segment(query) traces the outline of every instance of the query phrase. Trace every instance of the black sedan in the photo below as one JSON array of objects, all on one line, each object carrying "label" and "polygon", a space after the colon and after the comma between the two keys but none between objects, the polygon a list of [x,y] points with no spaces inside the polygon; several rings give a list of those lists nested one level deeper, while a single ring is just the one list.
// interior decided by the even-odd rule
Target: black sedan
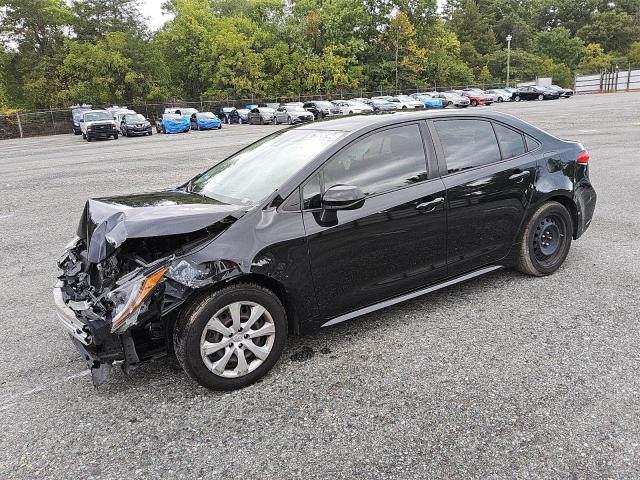
[{"label": "black sedan", "polygon": [[313,113],[315,121],[323,118],[335,116],[342,115],[342,111],[337,106],[332,103],[328,101],[312,101],[304,103],[303,108],[309,112]]},{"label": "black sedan", "polygon": [[374,116],[353,116],[281,130],[267,136],[178,187],[162,192],[92,199],[87,202],[75,237],[58,260],[60,272],[54,294],[59,318],[87,362],[96,384],[105,379],[113,362],[122,361],[125,371],[172,351],[187,374],[207,388],[228,390],[247,386],[265,375],[281,356],[288,333],[299,334],[342,322],[502,268],[513,267],[529,275],[546,276],[559,269],[568,255],[572,241],[581,237],[590,225],[597,197],[589,178],[589,155],[580,143],[561,140],[511,116],[498,113],[460,114],[441,112]]},{"label": "black sedan", "polygon": [[556,91],[541,87],[535,86],[526,86],[524,87],[519,87],[516,91],[512,93],[512,100],[518,102],[524,100],[550,100],[559,98],[559,93]]},{"label": "black sedan", "polygon": [[574,95],[574,91],[571,89],[561,87],[557,85],[551,85],[548,87],[550,90],[557,91],[559,95],[559,96],[565,98],[569,98]]},{"label": "black sedan", "polygon": [[120,126],[121,133],[125,136],[129,136],[152,135],[152,126],[149,120],[140,114],[128,114],[124,116]]}]

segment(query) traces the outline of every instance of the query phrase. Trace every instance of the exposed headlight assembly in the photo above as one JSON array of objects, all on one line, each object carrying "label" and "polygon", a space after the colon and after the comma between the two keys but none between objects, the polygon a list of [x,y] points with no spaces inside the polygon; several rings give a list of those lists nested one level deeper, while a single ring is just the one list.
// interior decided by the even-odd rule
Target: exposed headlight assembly
[{"label": "exposed headlight assembly", "polygon": [[112,315],[112,324],[111,329],[112,333],[125,330],[134,323],[141,311],[141,306],[163,278],[169,267],[165,266],[147,275],[143,275],[136,277],[109,293],[107,297],[115,306]]}]

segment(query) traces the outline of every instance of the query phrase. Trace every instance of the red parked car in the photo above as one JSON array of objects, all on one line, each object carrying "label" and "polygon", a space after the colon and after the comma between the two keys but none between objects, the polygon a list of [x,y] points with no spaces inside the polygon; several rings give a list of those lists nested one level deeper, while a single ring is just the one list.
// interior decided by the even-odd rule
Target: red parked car
[{"label": "red parked car", "polygon": [[474,88],[467,88],[460,93],[469,98],[471,106],[485,105],[489,105],[494,102],[494,96],[487,94],[480,89]]}]

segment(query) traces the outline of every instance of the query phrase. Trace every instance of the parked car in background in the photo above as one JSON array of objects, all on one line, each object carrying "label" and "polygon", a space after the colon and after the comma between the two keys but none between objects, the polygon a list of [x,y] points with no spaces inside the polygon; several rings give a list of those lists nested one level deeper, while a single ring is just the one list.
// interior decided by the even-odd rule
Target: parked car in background
[{"label": "parked car in background", "polygon": [[[351,116],[274,132],[171,190],[87,200],[76,235],[56,261],[59,269],[53,295],[57,316],[86,363],[96,385],[106,380],[114,362],[123,362],[124,371],[165,354],[173,354],[186,373],[205,388],[223,390],[239,389],[254,383],[272,369],[283,352],[289,332],[303,334],[343,322],[507,267],[538,278],[551,275],[563,265],[573,242],[586,232],[593,218],[597,195],[589,179],[589,154],[580,143],[560,139],[510,115],[491,112],[461,116],[444,112]],[[575,274],[592,265],[584,253],[571,259]],[[522,282],[521,291],[533,304],[547,301],[531,291],[531,283]],[[287,378],[257,386],[251,395],[266,389],[283,389]],[[108,397],[105,391],[101,402],[115,404],[121,395]],[[379,342],[399,343],[395,331]],[[323,346],[333,336],[342,338],[344,331],[321,337]],[[349,356],[348,343],[339,347]],[[371,323],[360,326],[365,335]],[[472,295],[484,295],[479,288]]]},{"label": "parked car in background", "polygon": [[165,108],[165,113],[168,113],[182,115],[186,121],[189,123],[192,115],[199,112],[196,108],[188,107],[179,107],[177,108]]},{"label": "parked car in background", "polygon": [[247,124],[248,122],[248,115],[250,111],[249,109],[243,108],[241,109],[237,109],[238,117],[238,123],[243,124]]},{"label": "parked car in background", "polygon": [[317,120],[338,115],[342,115],[341,109],[328,101],[311,101],[304,103],[303,108],[313,113],[315,119]]},{"label": "parked car in background", "polygon": [[503,89],[511,94],[517,91],[519,89],[516,87],[506,87]]},{"label": "parked car in background", "polygon": [[80,120],[84,112],[92,110],[92,105],[84,104],[80,106],[76,105],[71,107],[71,118],[73,126],[73,131],[74,135],[78,135],[82,134]]},{"label": "parked car in background", "polygon": [[129,109],[122,109],[124,110],[119,110],[111,112],[118,128],[120,131],[120,133],[124,135],[124,133],[121,128],[122,122],[126,114],[127,115],[137,114],[138,113],[133,110]]},{"label": "parked car in background", "polygon": [[407,95],[398,95],[396,96],[386,96],[374,97],[371,99],[382,99],[396,104],[398,110],[411,109],[421,109],[425,108],[424,103],[411,97]]},{"label": "parked car in background", "polygon": [[190,117],[186,117],[180,113],[164,113],[160,119],[156,121],[156,129],[158,133],[168,134],[183,133],[190,131],[191,128]]},{"label": "parked car in background", "polygon": [[453,92],[464,96],[468,98],[470,106],[477,107],[475,106],[489,105],[493,102],[492,97],[485,96],[484,94],[478,95],[472,92],[452,91]]},{"label": "parked car in background", "polygon": [[352,100],[338,100],[331,102],[340,109],[342,114],[346,115],[373,112],[373,108],[370,106],[364,103]]},{"label": "parked car in background", "polygon": [[561,87],[557,85],[551,85],[547,88],[553,91],[557,91],[560,97],[567,98],[569,98],[574,95],[574,91],[571,89]]},{"label": "parked car in background", "polygon": [[120,130],[123,136],[127,137],[132,136],[147,135],[151,136],[153,132],[151,123],[143,115],[136,113],[124,115],[120,123]]},{"label": "parked car in background", "polygon": [[237,124],[241,123],[240,115],[238,111],[235,107],[223,107],[218,111],[218,116],[223,123],[228,124]]},{"label": "parked car in background", "polygon": [[113,118],[111,113],[106,110],[91,110],[83,112],[80,121],[82,136],[89,142],[93,140],[93,139],[113,137],[113,139],[118,139],[119,132],[115,121]]},{"label": "parked car in background", "polygon": [[248,116],[249,124],[257,124],[262,125],[274,122],[274,118],[275,110],[269,107],[256,107],[249,112]]},{"label": "parked car in background", "polygon": [[279,106],[274,112],[273,123],[278,124],[282,123],[291,124],[295,124],[305,122],[310,122],[314,120],[314,116],[312,112],[306,110],[301,106],[294,104],[287,104]]},{"label": "parked car in background", "polygon": [[304,108],[304,102],[286,102],[284,103],[283,103],[279,106],[293,106],[297,107]]},{"label": "parked car in background", "polygon": [[386,111],[397,111],[400,107],[398,103],[387,100],[383,98],[373,97],[375,98],[370,99],[370,105],[375,112]]},{"label": "parked car in background", "polygon": [[467,96],[470,100],[470,106],[486,105],[490,105],[496,101],[496,97],[493,95],[485,93],[483,90],[476,88],[467,88],[462,91],[462,95]]},{"label": "parked car in background", "polygon": [[517,102],[524,100],[551,100],[559,98],[559,93],[556,91],[541,87],[535,86],[525,86],[517,89],[516,92],[512,93],[512,99]]},{"label": "parked car in background", "polygon": [[435,109],[444,108],[445,105],[443,99],[432,96],[430,93],[422,92],[424,93],[415,93],[410,96],[415,99],[422,102],[427,109]]},{"label": "parked car in background", "polygon": [[512,101],[511,94],[511,93],[506,90],[502,89],[487,89],[489,90],[485,90],[485,93],[493,95],[495,99],[495,101],[500,103],[503,102],[508,101]]},{"label": "parked car in background", "polygon": [[222,122],[214,113],[210,112],[196,112],[198,113],[193,113],[190,119],[191,130],[203,130],[222,129]]},{"label": "parked car in background", "polygon": [[433,97],[442,99],[446,108],[452,106],[459,108],[464,108],[470,106],[470,101],[468,97],[450,91],[448,92],[430,92]]}]

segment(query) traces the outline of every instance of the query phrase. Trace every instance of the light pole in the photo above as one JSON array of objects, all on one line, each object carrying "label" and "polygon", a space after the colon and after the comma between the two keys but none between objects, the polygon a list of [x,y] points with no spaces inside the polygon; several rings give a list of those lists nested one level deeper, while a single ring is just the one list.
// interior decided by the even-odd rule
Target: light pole
[{"label": "light pole", "polygon": [[507,44],[507,66],[506,81],[506,85],[507,89],[509,87],[510,77],[510,44],[512,39],[512,35],[510,34],[506,36]]}]

